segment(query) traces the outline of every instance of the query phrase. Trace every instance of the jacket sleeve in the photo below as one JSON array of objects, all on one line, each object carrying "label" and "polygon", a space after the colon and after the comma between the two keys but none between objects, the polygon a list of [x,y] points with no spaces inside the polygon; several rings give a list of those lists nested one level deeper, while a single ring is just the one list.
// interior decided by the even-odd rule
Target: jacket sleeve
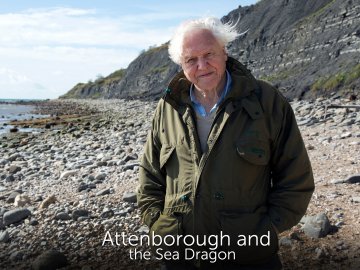
[{"label": "jacket sleeve", "polygon": [[[269,214],[272,222],[279,232],[289,229],[298,223],[301,218],[305,213],[314,189],[314,182],[312,170],[309,158],[292,109],[289,103],[279,94],[273,108],[278,112],[273,112],[273,117],[272,121],[278,127],[272,149],[272,187],[268,198]],[[277,119],[273,119],[275,115]]]},{"label": "jacket sleeve", "polygon": [[150,229],[152,225],[158,218],[163,208],[166,188],[165,183],[166,179],[164,173],[160,169],[160,160],[159,162],[161,146],[158,135],[160,114],[159,113],[161,104],[159,103],[152,122],[152,128],[148,135],[140,165],[139,174],[139,181],[140,183],[137,194],[137,198],[138,206],[141,210],[142,220]]}]

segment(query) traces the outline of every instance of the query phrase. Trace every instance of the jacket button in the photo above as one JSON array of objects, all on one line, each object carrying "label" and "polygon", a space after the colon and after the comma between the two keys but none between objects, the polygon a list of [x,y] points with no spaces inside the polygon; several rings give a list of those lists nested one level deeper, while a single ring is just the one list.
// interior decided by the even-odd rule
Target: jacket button
[{"label": "jacket button", "polygon": [[214,198],[217,200],[223,200],[224,199],[224,195],[222,193],[218,192],[217,191],[214,195]]}]

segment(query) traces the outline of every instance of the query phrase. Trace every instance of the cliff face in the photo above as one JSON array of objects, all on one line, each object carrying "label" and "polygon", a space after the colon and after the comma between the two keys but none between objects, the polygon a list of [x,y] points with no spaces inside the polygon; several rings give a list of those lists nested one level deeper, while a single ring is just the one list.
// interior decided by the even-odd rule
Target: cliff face
[{"label": "cliff face", "polygon": [[[290,98],[299,97],[312,97],[318,95],[328,95],[335,91],[347,93],[359,93],[360,77],[360,2],[353,0],[344,1],[340,0],[263,0],[254,5],[247,7],[240,7],[222,18],[224,22],[232,24],[241,32],[248,30],[246,34],[234,41],[228,48],[229,54],[244,63],[253,73],[258,78],[269,81],[280,88],[283,93]],[[62,97],[71,97],[85,98],[89,97],[116,98],[158,97],[165,88],[171,78],[179,69],[168,57],[166,45],[151,49],[134,60],[124,72],[122,77],[101,85],[91,84],[77,85]]]},{"label": "cliff face", "polygon": [[245,36],[235,41],[229,48],[230,54],[247,65],[256,77],[269,81],[278,86],[288,97],[311,96],[318,94],[326,94],[338,90],[358,91],[360,72],[360,1],[321,0],[317,1],[307,0],[279,0],[271,1],[263,0],[255,6],[240,8],[231,12],[222,19],[227,22],[235,22],[240,19],[237,27],[240,31],[249,30]]}]

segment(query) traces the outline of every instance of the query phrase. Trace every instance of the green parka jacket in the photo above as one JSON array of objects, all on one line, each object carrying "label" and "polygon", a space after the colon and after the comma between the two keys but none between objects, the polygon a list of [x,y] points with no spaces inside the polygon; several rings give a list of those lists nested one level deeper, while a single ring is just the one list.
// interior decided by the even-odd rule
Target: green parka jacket
[{"label": "green parka jacket", "polygon": [[218,108],[207,142],[208,150],[202,153],[196,130],[195,113],[192,107],[189,95],[190,83],[181,71],[171,82],[164,97],[159,101],[145,147],[140,168],[140,186],[138,190],[138,205],[141,209],[143,222],[159,235],[219,235],[221,231],[235,239],[239,235],[263,235],[270,231],[271,239],[270,247],[248,247],[238,250],[238,245],[229,248],[237,251],[236,261],[245,264],[268,261],[278,250],[277,235],[273,226],[280,232],[290,228],[299,222],[306,210],[314,189],[314,181],[309,159],[291,107],[284,97],[275,89],[265,82],[256,80],[245,67],[235,60],[229,57],[226,66],[232,77],[232,88]]}]

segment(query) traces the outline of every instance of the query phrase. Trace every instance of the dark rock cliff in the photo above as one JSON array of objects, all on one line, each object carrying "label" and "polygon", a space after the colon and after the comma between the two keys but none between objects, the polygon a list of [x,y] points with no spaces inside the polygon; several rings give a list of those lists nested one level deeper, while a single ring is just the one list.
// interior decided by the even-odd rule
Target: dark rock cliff
[{"label": "dark rock cliff", "polygon": [[[280,89],[287,97],[311,97],[321,95],[329,95],[334,92],[360,94],[359,88],[360,84],[360,1],[356,0],[263,0],[254,5],[247,7],[239,7],[222,18],[223,21],[235,25],[239,32],[243,32],[247,30],[246,34],[234,41],[228,48],[230,55],[244,63],[253,73],[258,78],[269,81]],[[168,59],[167,44],[164,45],[148,50],[135,59],[117,80],[111,80],[107,83],[98,84],[94,83],[77,85],[62,97],[93,98],[117,98],[158,97],[165,88],[171,77],[180,69]]]}]

